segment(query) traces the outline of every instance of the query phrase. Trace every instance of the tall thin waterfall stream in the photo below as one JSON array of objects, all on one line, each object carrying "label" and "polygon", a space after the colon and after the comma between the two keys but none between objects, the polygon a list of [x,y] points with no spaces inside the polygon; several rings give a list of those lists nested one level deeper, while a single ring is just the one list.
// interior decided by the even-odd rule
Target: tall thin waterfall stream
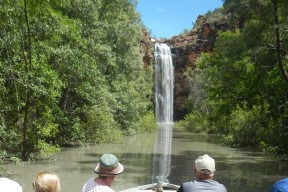
[{"label": "tall thin waterfall stream", "polygon": [[156,43],[155,46],[155,55],[154,53],[155,59],[155,102],[156,118],[158,123],[172,123],[173,121],[173,99],[174,77],[174,70],[171,53],[169,46],[165,44],[161,43]]},{"label": "tall thin waterfall stream", "polygon": [[156,182],[160,181],[165,182],[169,182],[168,177],[170,175],[171,159],[172,136],[173,118],[173,99],[174,77],[174,70],[172,58],[170,49],[168,45],[161,43],[156,43],[155,46],[155,104],[155,108],[156,118],[158,125],[157,136],[156,134],[154,145],[153,168],[152,178],[152,182]]}]

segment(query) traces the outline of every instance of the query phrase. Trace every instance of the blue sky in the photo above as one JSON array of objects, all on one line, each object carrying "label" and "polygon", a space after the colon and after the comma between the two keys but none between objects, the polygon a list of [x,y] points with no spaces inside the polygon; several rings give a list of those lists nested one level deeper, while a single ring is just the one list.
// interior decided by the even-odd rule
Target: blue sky
[{"label": "blue sky", "polygon": [[182,33],[186,29],[192,29],[194,23],[199,15],[203,15],[209,11],[213,11],[217,8],[222,7],[224,1],[220,0],[138,0],[137,10],[141,15],[141,19],[150,32],[152,37],[159,38],[170,38],[175,35]]}]

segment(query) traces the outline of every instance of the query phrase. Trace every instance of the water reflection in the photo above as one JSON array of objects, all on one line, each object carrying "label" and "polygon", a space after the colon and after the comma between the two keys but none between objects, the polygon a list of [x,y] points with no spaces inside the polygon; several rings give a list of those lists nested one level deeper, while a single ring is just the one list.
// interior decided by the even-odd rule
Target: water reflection
[{"label": "water reflection", "polygon": [[170,174],[171,160],[171,156],[172,136],[172,128],[173,124],[158,124],[158,128],[157,133],[155,138],[154,147],[153,162],[152,183],[159,182],[157,181],[167,182],[169,183],[168,177]]},{"label": "water reflection", "polygon": [[[168,170],[154,166],[154,143],[158,133],[145,134],[127,138],[120,143],[97,145],[91,144],[86,147],[78,148],[66,149],[61,153],[55,155],[52,161],[42,162],[31,162],[19,165],[5,165],[5,169],[9,170],[10,174],[9,177],[14,179],[20,183],[23,187],[25,192],[33,192],[31,183],[37,172],[45,170],[54,171],[59,174],[63,190],[61,191],[80,192],[83,185],[89,178],[95,176],[93,170],[98,160],[103,153],[114,153],[125,167],[124,173],[116,177],[115,183],[111,187],[117,191],[136,186],[150,183],[152,175],[162,175],[160,173],[169,174],[168,179],[171,183],[178,184],[193,179],[192,169],[195,158],[205,153],[210,155],[216,160],[216,168],[215,179],[224,184],[227,188],[229,192],[239,192],[269,191],[272,184],[277,180],[283,178],[288,175],[288,166],[287,162],[281,162],[264,156],[260,153],[256,153],[227,147],[219,145],[219,136],[193,134],[177,130],[173,130],[173,139],[171,142],[171,150],[170,161],[164,161],[170,165]],[[157,153],[159,158],[161,153]]]}]

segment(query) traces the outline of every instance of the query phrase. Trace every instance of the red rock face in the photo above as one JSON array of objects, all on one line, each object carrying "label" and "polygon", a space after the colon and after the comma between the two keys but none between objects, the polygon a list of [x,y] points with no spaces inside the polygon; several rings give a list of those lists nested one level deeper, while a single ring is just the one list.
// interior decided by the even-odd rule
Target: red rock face
[{"label": "red rock face", "polygon": [[153,52],[153,43],[150,38],[148,32],[145,30],[143,30],[144,37],[141,43],[143,54],[144,54],[143,59],[144,68],[148,66],[152,63],[154,59]]},{"label": "red rock face", "polygon": [[[171,39],[161,40],[156,40],[157,42],[161,42],[165,43],[170,46],[171,52],[173,56],[174,74],[175,74],[174,81],[174,121],[179,120],[183,118],[187,113],[187,109],[185,107],[185,102],[188,96],[189,92],[189,86],[183,74],[188,68],[194,69],[196,66],[195,62],[202,52],[213,52],[214,45],[217,37],[217,33],[221,31],[234,30],[238,28],[238,26],[229,23],[229,16],[224,16],[220,20],[209,21],[209,18],[203,16],[199,16],[193,29],[189,33],[177,36],[172,37]],[[150,54],[144,55],[144,65],[153,62],[154,58],[153,54],[151,54],[151,48],[153,51],[153,42],[151,42],[150,46]]]}]

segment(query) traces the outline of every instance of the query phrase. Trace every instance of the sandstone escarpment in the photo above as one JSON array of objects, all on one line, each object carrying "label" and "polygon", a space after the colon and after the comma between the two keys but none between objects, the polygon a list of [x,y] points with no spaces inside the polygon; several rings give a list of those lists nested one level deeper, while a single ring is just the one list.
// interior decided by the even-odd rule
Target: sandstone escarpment
[{"label": "sandstone escarpment", "polygon": [[215,41],[216,43],[217,34],[222,31],[231,30],[237,29],[237,24],[231,22],[229,15],[223,15],[219,9],[218,12],[211,13],[204,16],[199,16],[193,29],[188,33],[183,35],[175,36],[170,39],[162,41],[170,46],[173,57],[173,61],[175,73],[174,101],[174,120],[178,120],[182,118],[187,114],[187,110],[185,107],[185,102],[190,93],[189,86],[183,74],[188,68],[192,68],[192,69],[196,67],[195,63],[196,59],[200,56],[202,52],[213,52]]},{"label": "sandstone escarpment", "polygon": [[[174,36],[170,39],[155,40],[158,42],[166,43],[170,47],[173,58],[174,72],[175,76],[174,79],[174,120],[178,120],[183,118],[186,115],[188,110],[185,107],[185,102],[189,95],[189,86],[183,74],[189,68],[193,69],[196,67],[195,63],[196,59],[200,56],[202,52],[213,52],[215,41],[216,43],[217,34],[222,31],[230,30],[234,30],[238,28],[238,25],[231,21],[230,16],[223,14],[221,9],[208,13],[204,16],[199,16],[192,30],[187,33],[176,36]],[[150,55],[149,59],[154,59],[153,56]]]}]

